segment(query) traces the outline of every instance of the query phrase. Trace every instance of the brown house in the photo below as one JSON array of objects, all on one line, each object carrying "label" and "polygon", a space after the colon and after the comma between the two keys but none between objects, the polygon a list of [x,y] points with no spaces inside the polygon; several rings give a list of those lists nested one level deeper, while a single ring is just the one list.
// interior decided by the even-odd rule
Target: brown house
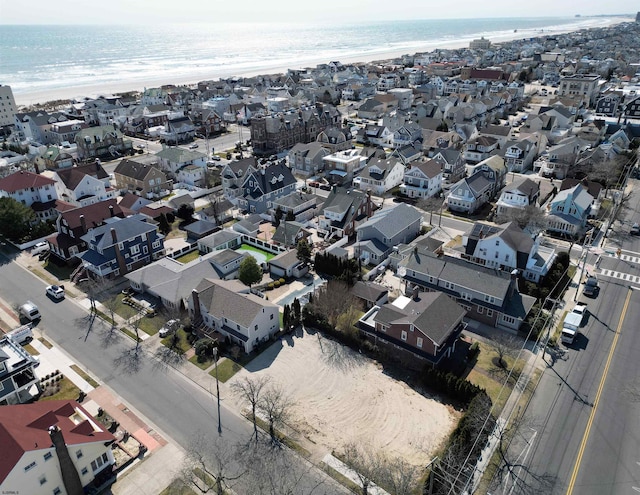
[{"label": "brown house", "polygon": [[167,191],[172,189],[171,182],[168,181],[165,173],[155,164],[143,163],[129,159],[123,159],[114,170],[114,174],[117,188],[144,197],[150,197],[160,195],[161,191]]},{"label": "brown house", "polygon": [[391,303],[373,307],[359,320],[359,328],[364,336],[379,346],[383,345],[392,353],[404,361],[429,362],[436,366],[444,357],[448,357],[455,348],[455,342],[465,326],[463,322],[466,310],[447,295],[437,292],[415,292],[412,298],[402,296]]}]

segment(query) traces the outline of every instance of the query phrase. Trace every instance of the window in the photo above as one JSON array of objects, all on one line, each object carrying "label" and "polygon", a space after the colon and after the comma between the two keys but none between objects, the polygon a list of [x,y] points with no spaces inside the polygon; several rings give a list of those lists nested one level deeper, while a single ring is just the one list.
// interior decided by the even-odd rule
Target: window
[{"label": "window", "polygon": [[81,450],[77,450],[75,454],[76,454],[76,458],[78,459],[82,458],[83,455]]},{"label": "window", "polygon": [[486,313],[488,317],[492,317],[493,315],[493,310],[489,309],[487,309],[487,313]]},{"label": "window", "polygon": [[81,474],[82,476],[86,475],[88,472],[88,470],[85,466],[83,469],[82,467]]},{"label": "window", "polygon": [[125,250],[124,249],[124,244],[121,242],[119,242],[118,245],[118,249],[121,251]]},{"label": "window", "polygon": [[423,346],[423,339],[419,337],[418,336],[416,345],[418,348],[422,348]]},{"label": "window", "polygon": [[94,472],[98,470],[102,465],[107,463],[108,461],[108,457],[106,453],[103,453],[102,455],[91,462],[91,465]]},{"label": "window", "polygon": [[130,251],[132,255],[138,254],[140,251],[140,249],[138,245],[133,245],[132,247],[131,245]]},{"label": "window", "polygon": [[30,470],[36,466],[36,462],[34,461],[32,462],[24,468],[25,473],[26,472]]},{"label": "window", "polygon": [[255,325],[254,328],[255,331],[258,331],[258,325]]},{"label": "window", "polygon": [[514,317],[506,316],[508,315],[503,315],[503,321],[507,322],[505,323],[513,324],[517,321],[516,320]]},{"label": "window", "polygon": [[61,491],[59,487],[56,487],[53,491],[53,495],[60,495],[61,493]]},{"label": "window", "polygon": [[270,316],[270,320],[273,320],[274,319],[274,315],[273,312]]},{"label": "window", "polygon": [[48,452],[44,454],[44,460],[46,461],[50,459],[51,457],[52,459],[52,453],[50,452]]},{"label": "window", "polygon": [[39,477],[39,481],[40,485],[41,485],[45,484],[47,480],[45,475],[43,475]]},{"label": "window", "polygon": [[496,246],[499,246],[500,245],[500,241],[498,240],[496,240],[495,243]]},{"label": "window", "polygon": [[483,314],[484,312],[484,307],[480,306],[478,306],[477,313],[479,314]]},{"label": "window", "polygon": [[401,339],[404,341],[408,340],[407,339],[407,333],[406,331],[402,331],[401,334]]},{"label": "window", "polygon": [[149,246],[145,245],[143,247],[143,254],[148,254],[148,247]]}]

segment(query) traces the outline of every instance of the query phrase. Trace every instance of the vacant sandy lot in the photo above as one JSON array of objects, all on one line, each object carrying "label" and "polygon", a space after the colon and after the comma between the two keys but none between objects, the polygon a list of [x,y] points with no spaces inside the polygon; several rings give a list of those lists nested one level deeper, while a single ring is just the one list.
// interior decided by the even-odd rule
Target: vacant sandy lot
[{"label": "vacant sandy lot", "polygon": [[352,441],[382,449],[388,455],[401,457],[415,465],[424,465],[454,427],[458,417],[458,413],[432,399],[419,394],[404,384],[385,375],[376,363],[316,333],[306,333],[275,344],[229,381],[228,385],[243,377],[268,375],[274,382],[283,386],[294,402],[292,418],[288,424],[297,432],[298,440],[315,455],[323,455]]}]

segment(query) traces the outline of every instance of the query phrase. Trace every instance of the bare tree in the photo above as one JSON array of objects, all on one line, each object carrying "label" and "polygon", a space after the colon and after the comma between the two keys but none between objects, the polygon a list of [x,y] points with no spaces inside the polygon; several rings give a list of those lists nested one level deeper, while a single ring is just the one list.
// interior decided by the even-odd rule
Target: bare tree
[{"label": "bare tree", "polygon": [[383,468],[383,474],[384,483],[391,491],[395,495],[411,495],[417,493],[420,486],[420,479],[418,470],[412,465],[401,459],[395,459],[391,460],[387,459]]},{"label": "bare tree", "polygon": [[519,348],[519,342],[513,335],[500,334],[490,340],[490,344],[497,355],[497,363],[498,367],[505,369],[507,366],[506,358],[513,357]]},{"label": "bare tree", "polygon": [[509,208],[506,213],[499,215],[496,219],[496,223],[500,224],[509,222],[513,222],[520,228],[535,236],[547,228],[547,218],[542,208],[540,208],[534,205],[529,205],[523,208]]},{"label": "bare tree", "polygon": [[416,206],[420,209],[430,214],[429,223],[431,225],[433,225],[432,221],[433,217],[433,213],[442,209],[444,201],[444,199],[438,196],[432,196],[419,200]]},{"label": "bare tree", "polygon": [[231,385],[231,389],[235,394],[250,403],[254,429],[255,441],[258,442],[258,431],[256,417],[257,408],[262,398],[263,389],[269,382],[269,378],[265,376],[253,378],[245,377],[235,382]]},{"label": "bare tree", "polygon": [[269,432],[272,443],[279,444],[279,440],[276,434],[276,427],[284,425],[290,414],[290,411],[293,404],[291,398],[287,395],[282,387],[278,385],[270,385],[262,394],[262,396],[257,405],[258,409],[265,415],[269,424]]},{"label": "bare tree", "polygon": [[342,460],[349,468],[353,470],[359,481],[361,488],[361,495],[368,495],[370,486],[374,483],[374,479],[380,476],[380,470],[382,463],[382,459],[378,454],[374,453],[372,449],[359,446],[354,443],[350,443],[344,446]]},{"label": "bare tree", "polygon": [[312,307],[319,313],[326,316],[328,322],[335,327],[338,321],[338,317],[347,311],[351,307],[357,304],[355,297],[351,293],[349,285],[345,282],[336,280],[330,280],[327,284],[318,290],[313,299]]},{"label": "bare tree", "polygon": [[196,489],[201,493],[207,493],[212,489],[216,495],[225,495],[225,488],[231,488],[230,483],[242,477],[246,471],[240,469],[235,461],[236,453],[236,448],[221,437],[217,436],[209,437],[205,434],[200,434],[191,440],[181,471],[180,478],[185,485]]}]

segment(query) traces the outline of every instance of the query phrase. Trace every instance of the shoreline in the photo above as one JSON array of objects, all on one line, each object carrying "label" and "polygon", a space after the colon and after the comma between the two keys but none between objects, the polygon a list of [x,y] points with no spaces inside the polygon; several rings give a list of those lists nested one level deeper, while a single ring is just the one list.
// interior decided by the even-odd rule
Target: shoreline
[{"label": "shoreline", "polygon": [[[229,71],[219,70],[213,73],[212,69],[192,70],[182,76],[178,76],[171,79],[159,76],[151,79],[131,80],[126,82],[85,85],[19,93],[13,93],[18,108],[34,105],[39,105],[58,100],[68,100],[130,92],[141,92],[147,87],[157,87],[163,85],[192,86],[203,80],[216,80],[234,77],[248,77],[286,73],[290,69],[313,67],[330,61],[310,58],[298,61],[295,65],[262,67],[256,67],[240,71]],[[497,44],[541,36],[560,35],[587,29],[610,27],[618,24],[635,21],[630,17],[598,17],[596,18],[582,18],[572,29],[567,25],[547,28],[543,31],[536,29],[526,29],[511,33],[486,36],[492,43]],[[477,37],[468,37],[457,40],[441,40],[410,48],[406,47],[366,53],[361,52],[338,57],[337,60],[344,64],[370,63],[376,61],[386,61],[406,54],[427,53],[439,49],[453,50],[468,47],[470,41]],[[585,28],[584,22],[592,22],[593,24]]]}]

